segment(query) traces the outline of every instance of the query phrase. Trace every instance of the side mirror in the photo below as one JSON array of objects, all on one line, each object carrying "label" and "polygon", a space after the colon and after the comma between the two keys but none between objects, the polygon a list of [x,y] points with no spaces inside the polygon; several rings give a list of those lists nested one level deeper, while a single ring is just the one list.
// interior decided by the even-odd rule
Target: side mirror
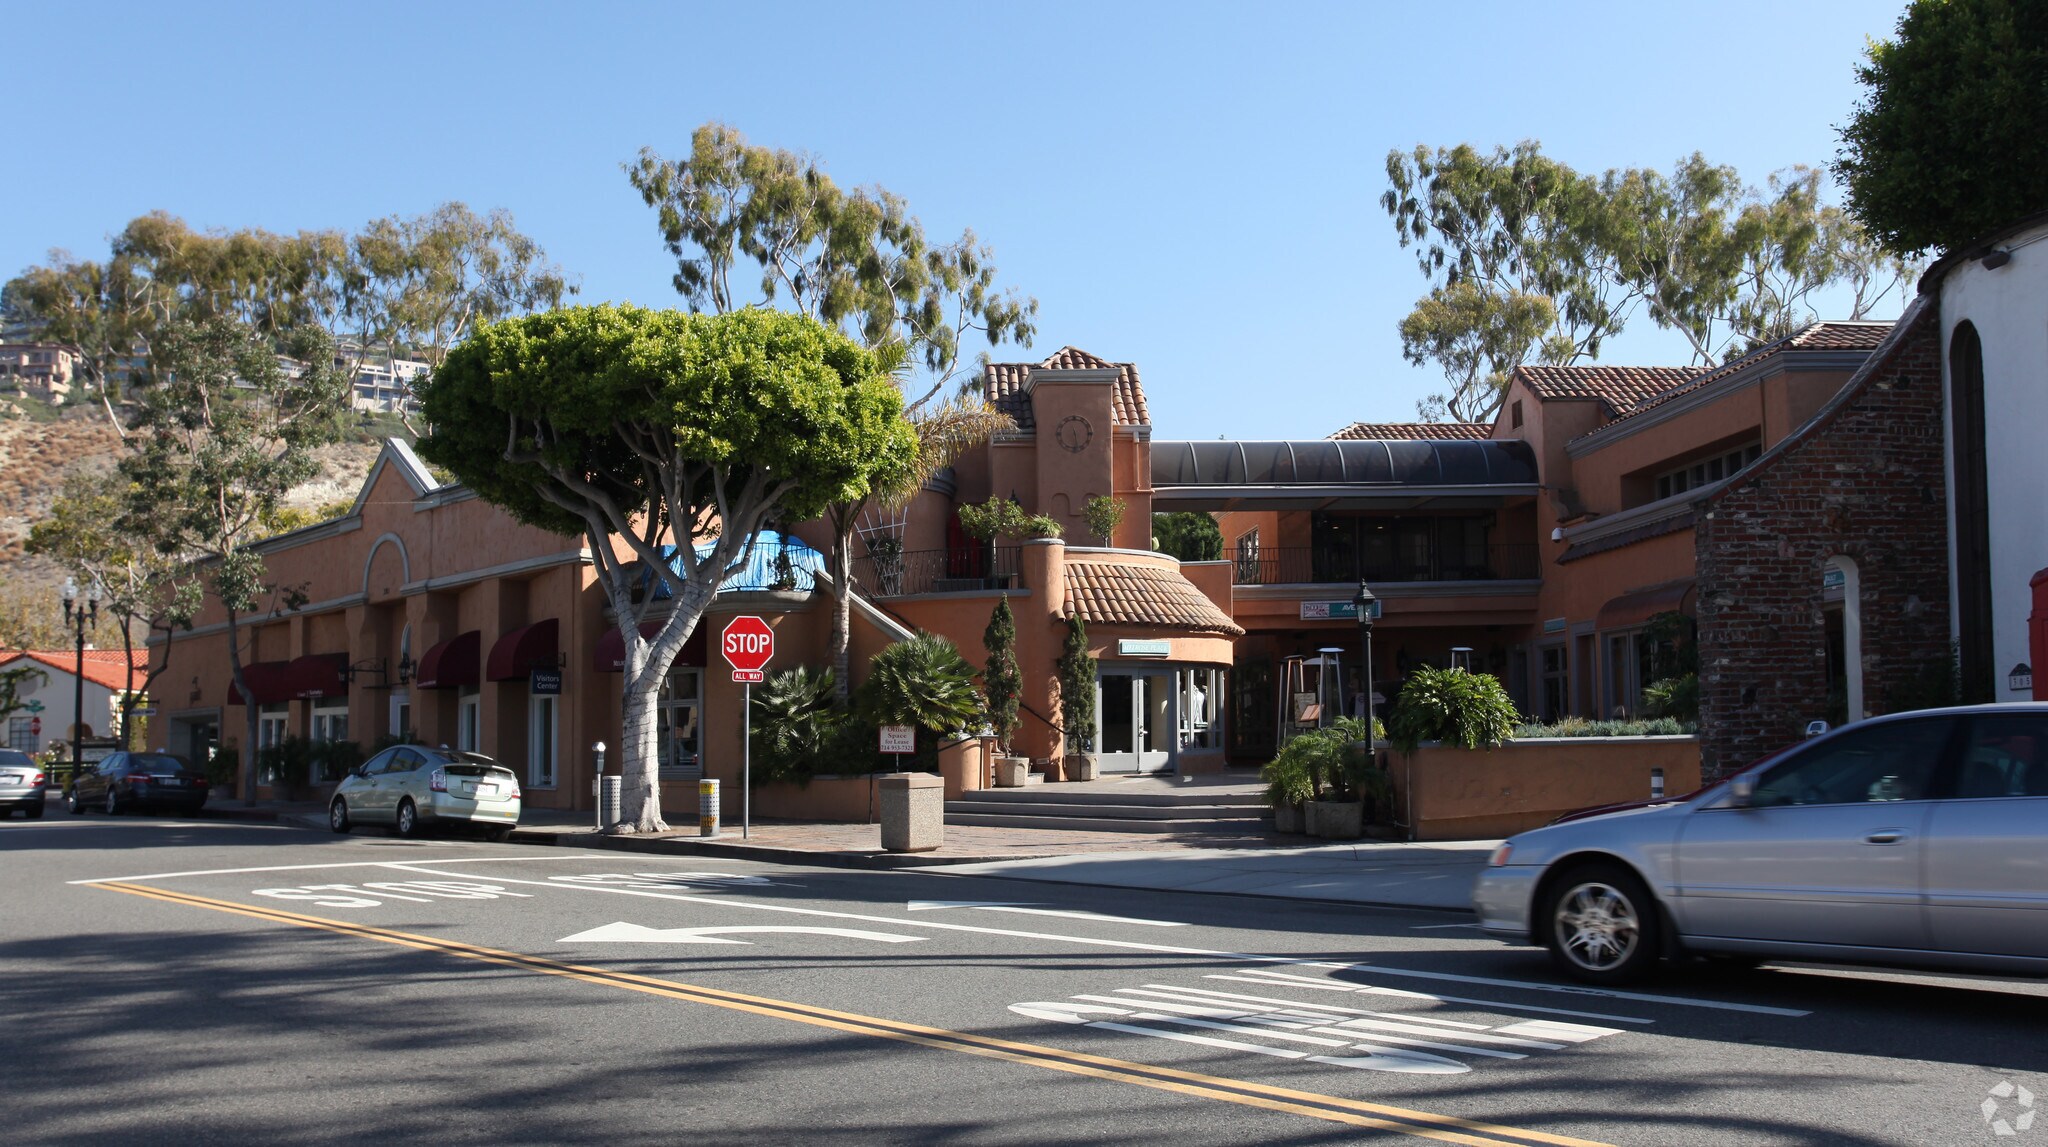
[{"label": "side mirror", "polygon": [[1743,776],[1730,780],[1728,803],[1730,807],[1745,808],[1750,806],[1755,790],[1755,781],[1753,777]]},{"label": "side mirror", "polygon": [[1805,727],[1804,734],[1805,738],[1810,739],[1826,734],[1832,729],[1827,721],[1818,719],[1809,722]]}]

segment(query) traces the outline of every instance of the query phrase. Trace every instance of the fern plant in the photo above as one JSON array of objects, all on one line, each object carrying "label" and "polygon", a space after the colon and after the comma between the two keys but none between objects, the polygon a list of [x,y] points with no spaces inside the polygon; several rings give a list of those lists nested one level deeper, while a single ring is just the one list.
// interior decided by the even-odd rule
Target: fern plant
[{"label": "fern plant", "polygon": [[1512,738],[1521,717],[1497,678],[1487,674],[1472,674],[1460,667],[1444,669],[1425,667],[1412,674],[1399,693],[1388,727],[1392,744],[1402,751],[1411,751],[1424,740],[1470,749],[1490,749]]}]

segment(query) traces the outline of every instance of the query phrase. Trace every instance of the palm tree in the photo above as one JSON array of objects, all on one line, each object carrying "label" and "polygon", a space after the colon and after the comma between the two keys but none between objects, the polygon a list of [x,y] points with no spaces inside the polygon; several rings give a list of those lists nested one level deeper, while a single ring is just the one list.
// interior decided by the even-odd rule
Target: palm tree
[{"label": "palm tree", "polygon": [[[835,533],[829,560],[834,604],[830,640],[836,704],[844,708],[849,698],[852,546],[857,522],[871,505],[895,510],[908,504],[927,483],[967,451],[1015,424],[981,397],[964,394],[939,399],[936,387],[905,409],[917,433],[918,451],[913,465],[897,474],[878,476],[864,498],[830,504],[825,515]],[[913,366],[907,345],[893,340],[874,348],[878,362],[901,382],[908,380]]]},{"label": "palm tree", "polygon": [[909,724],[933,733],[952,733],[980,724],[983,712],[975,671],[950,640],[921,632],[909,640],[892,645],[875,656],[862,691],[862,714],[876,725]]}]

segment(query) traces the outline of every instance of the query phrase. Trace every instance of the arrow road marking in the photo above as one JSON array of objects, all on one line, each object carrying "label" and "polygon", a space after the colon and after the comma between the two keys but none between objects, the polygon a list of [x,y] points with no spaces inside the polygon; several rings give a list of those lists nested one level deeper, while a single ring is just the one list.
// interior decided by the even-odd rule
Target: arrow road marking
[{"label": "arrow road marking", "polygon": [[1164,921],[1116,916],[1080,910],[1053,909],[1034,906],[1029,902],[952,901],[912,900],[906,904],[908,911],[926,911],[961,908],[1088,920],[1159,927],[1179,927],[1187,925],[1180,921]]},{"label": "arrow road marking", "polygon": [[657,929],[626,922],[616,922],[563,938],[559,942],[745,944],[750,942],[723,938],[732,934],[802,934],[821,935],[895,943],[920,941],[925,937],[842,928],[790,926],[739,926]]}]

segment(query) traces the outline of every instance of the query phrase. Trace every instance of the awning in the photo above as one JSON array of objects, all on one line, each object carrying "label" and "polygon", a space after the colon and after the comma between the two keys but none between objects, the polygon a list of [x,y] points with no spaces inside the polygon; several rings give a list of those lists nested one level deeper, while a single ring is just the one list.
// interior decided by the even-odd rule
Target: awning
[{"label": "awning", "polygon": [[1639,625],[1658,614],[1668,612],[1687,613],[1687,604],[1696,589],[1694,580],[1688,578],[1631,591],[1610,600],[1597,612],[1596,625],[1597,630],[1623,629]]},{"label": "awning", "polygon": [[347,697],[347,685],[340,675],[348,664],[348,655],[340,653],[302,656],[290,662],[285,675],[291,697],[300,698]]},{"label": "awning", "polygon": [[[624,636],[617,626],[606,630],[598,640],[593,657],[593,668],[599,672],[622,672],[624,665]],[[700,667],[705,664],[706,641],[705,635],[711,623],[709,618],[700,618],[698,625],[679,653],[673,664],[677,666]],[[644,639],[652,640],[663,628],[665,621],[645,621],[640,624],[640,633]]]},{"label": "awning", "polygon": [[472,686],[480,684],[480,631],[469,631],[431,647],[421,659],[415,677],[415,685],[424,689]]},{"label": "awning", "polygon": [[530,670],[537,667],[550,668],[555,667],[559,655],[557,619],[551,618],[509,631],[495,642],[487,660],[486,677],[492,681],[520,680],[528,677]]},{"label": "awning", "polygon": [[[289,686],[289,670],[292,663],[283,660],[250,663],[243,666],[243,677],[247,681],[251,698],[258,705],[287,701],[293,696]],[[234,683],[231,675],[228,690],[228,705],[240,705],[250,703]]]}]

